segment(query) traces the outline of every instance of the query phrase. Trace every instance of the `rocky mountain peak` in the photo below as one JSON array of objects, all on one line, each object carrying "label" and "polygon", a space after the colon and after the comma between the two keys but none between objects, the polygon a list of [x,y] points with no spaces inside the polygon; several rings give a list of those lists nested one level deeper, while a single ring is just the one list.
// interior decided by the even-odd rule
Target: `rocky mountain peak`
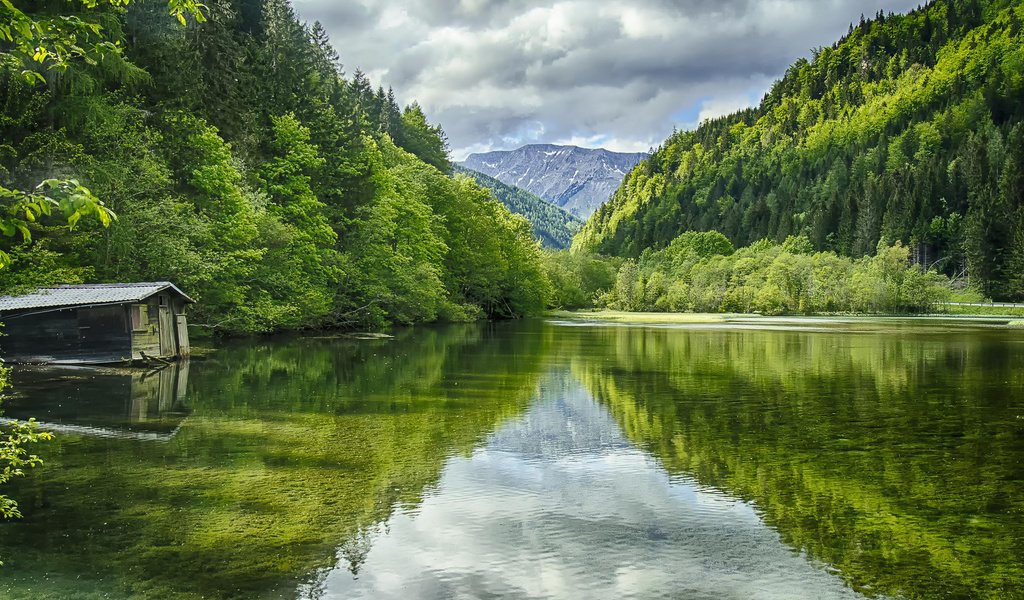
[{"label": "rocky mountain peak", "polygon": [[594,149],[548,144],[533,144],[509,151],[495,151],[470,155],[460,165],[495,178],[504,183],[525,189],[583,219],[587,218],[611,197],[627,173],[638,163],[647,158],[648,153],[618,153],[599,148]]}]

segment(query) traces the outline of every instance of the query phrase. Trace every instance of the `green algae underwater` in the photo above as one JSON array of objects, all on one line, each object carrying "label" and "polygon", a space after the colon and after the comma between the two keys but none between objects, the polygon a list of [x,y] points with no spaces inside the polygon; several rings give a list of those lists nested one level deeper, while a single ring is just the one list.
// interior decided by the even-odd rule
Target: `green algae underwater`
[{"label": "green algae underwater", "polygon": [[[39,450],[46,465],[10,488],[26,517],[0,525],[0,596],[7,598],[294,598],[393,597],[386,580],[395,568],[404,573],[406,597],[567,597],[586,589],[588,597],[742,597],[732,581],[756,555],[777,558],[775,580],[762,582],[760,597],[1024,598],[1024,336],[1017,330],[958,321],[769,319],[750,323],[622,324],[565,320],[429,327],[398,331],[394,339],[357,340],[334,336],[284,337],[227,344],[191,362],[186,373],[140,380],[120,373],[15,372],[10,414],[35,414],[58,429],[57,439]],[[693,547],[698,526],[751,552]],[[453,567],[437,557],[458,554],[460,545],[479,549],[476,564]],[[542,575],[537,585],[516,580],[517,556]],[[562,468],[580,464],[595,468],[568,486]],[[594,514],[561,512],[570,500],[601,506]],[[642,475],[654,487],[597,485]],[[429,521],[441,508],[458,508],[458,519]],[[712,512],[690,510],[712,500],[733,508]],[[524,487],[529,487],[530,507],[513,512]],[[608,579],[607,573],[629,571],[635,578]],[[547,523],[546,533],[529,530],[530,522]],[[621,532],[595,538],[594,529]]]}]

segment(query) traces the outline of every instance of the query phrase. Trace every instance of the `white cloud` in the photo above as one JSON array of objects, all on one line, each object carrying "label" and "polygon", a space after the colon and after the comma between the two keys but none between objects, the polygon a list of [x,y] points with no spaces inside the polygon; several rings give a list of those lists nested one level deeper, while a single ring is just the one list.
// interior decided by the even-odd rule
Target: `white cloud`
[{"label": "white cloud", "polygon": [[666,17],[658,12],[635,6],[630,6],[621,10],[618,15],[622,25],[623,32],[627,37],[635,39],[652,38],[667,38],[682,33],[679,31],[680,23],[675,19]]},{"label": "white cloud", "polygon": [[850,599],[860,597],[840,579],[786,546],[775,531],[763,523],[752,505],[681,478],[671,479],[650,456],[632,446],[610,414],[577,384],[564,383],[562,396],[535,404],[526,414],[492,434],[485,447],[470,456],[449,459],[439,484],[417,507],[400,512],[377,530],[356,578],[343,557],[315,590],[301,589],[299,596],[324,600],[370,598],[565,598],[680,597],[781,600],[793,598]]},{"label": "white cloud", "polygon": [[704,121],[727,115],[755,104],[757,100],[753,99],[747,94],[739,94],[716,97],[702,102],[697,121],[698,124]]},{"label": "white cloud", "polygon": [[880,9],[902,11],[916,6],[917,0],[687,0],[635,0],[627,3],[604,0],[371,0],[341,3],[330,0],[295,0],[301,18],[323,21],[349,73],[359,66],[376,83],[394,87],[401,102],[419,101],[431,120],[444,126],[456,159],[475,149],[500,149],[528,143],[603,139],[604,147],[643,149],[660,144],[675,126],[692,127],[702,120],[754,103],[795,58],[808,55],[812,48],[833,42],[862,14],[872,15]]}]

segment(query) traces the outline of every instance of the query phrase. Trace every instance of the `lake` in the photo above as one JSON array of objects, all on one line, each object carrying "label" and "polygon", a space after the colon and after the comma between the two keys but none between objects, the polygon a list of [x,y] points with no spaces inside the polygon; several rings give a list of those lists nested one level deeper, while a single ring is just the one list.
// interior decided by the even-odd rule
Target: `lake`
[{"label": "lake", "polygon": [[25,518],[0,525],[0,598],[345,598],[1024,598],[1024,332],[981,323],[899,319],[761,319],[688,325],[628,325],[549,320],[399,330],[393,339],[362,340],[330,335],[236,341],[163,371],[18,368],[6,410],[13,417],[37,416],[58,438],[38,448],[46,465],[7,489],[20,503]]}]

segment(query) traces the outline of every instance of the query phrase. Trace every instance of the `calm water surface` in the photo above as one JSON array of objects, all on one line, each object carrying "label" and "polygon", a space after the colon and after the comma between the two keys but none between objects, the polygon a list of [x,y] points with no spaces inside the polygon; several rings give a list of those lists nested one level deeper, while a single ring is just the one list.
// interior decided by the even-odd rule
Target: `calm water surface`
[{"label": "calm water surface", "polygon": [[114,370],[20,369],[15,374],[16,395],[6,403],[9,416],[36,416],[59,434],[41,450],[47,465],[8,490],[20,501],[25,519],[0,525],[0,598],[1024,598],[1024,331],[930,321],[796,320],[666,327],[540,322],[424,328],[399,332],[394,340],[304,337],[229,344],[182,367],[153,373]]}]

